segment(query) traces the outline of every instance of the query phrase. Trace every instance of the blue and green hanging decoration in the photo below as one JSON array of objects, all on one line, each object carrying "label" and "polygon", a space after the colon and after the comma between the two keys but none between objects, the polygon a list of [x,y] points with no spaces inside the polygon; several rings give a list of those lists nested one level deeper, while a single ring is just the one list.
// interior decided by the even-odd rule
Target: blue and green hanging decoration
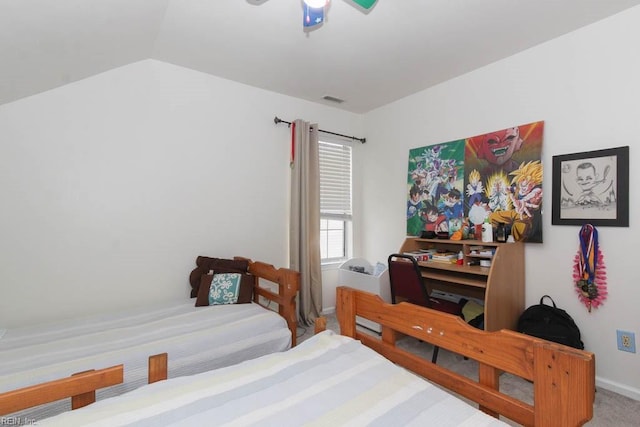
[{"label": "blue and green hanging decoration", "polygon": [[324,22],[325,9],[329,1],[323,0],[321,6],[313,6],[309,4],[309,2],[304,1],[303,6],[304,15],[303,18],[303,27],[306,29],[310,29],[320,25]]},{"label": "blue and green hanging decoration", "polygon": [[[325,22],[325,15],[330,4],[330,0],[302,0],[303,12],[303,29],[306,31],[310,31],[320,27]],[[377,2],[377,0],[345,0],[364,13],[368,13],[373,8]],[[261,5],[268,0],[247,0],[247,2],[256,5]]]},{"label": "blue and green hanging decoration", "polygon": [[581,301],[587,308],[590,313],[592,308],[597,308],[602,305],[607,296],[606,268],[604,262],[604,257],[599,247],[598,232],[594,225],[586,224],[581,227],[579,234],[580,247],[574,259],[573,278],[578,296]]},{"label": "blue and green hanging decoration", "polygon": [[[331,0],[303,0],[303,28],[306,30],[311,30],[323,24],[325,20],[325,14]],[[378,0],[347,0],[352,3],[353,3],[364,11],[370,10]]]}]

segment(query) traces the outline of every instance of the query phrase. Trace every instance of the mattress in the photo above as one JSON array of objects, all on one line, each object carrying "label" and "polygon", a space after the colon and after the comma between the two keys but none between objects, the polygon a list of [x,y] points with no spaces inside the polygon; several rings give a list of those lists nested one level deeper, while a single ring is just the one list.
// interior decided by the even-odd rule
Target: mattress
[{"label": "mattress", "polygon": [[[64,377],[80,371],[103,368],[123,363],[125,370],[124,384],[96,392],[98,400],[132,390],[147,383],[147,370],[148,356],[165,352],[169,354],[169,378],[188,375],[231,365],[267,354],[287,350],[291,345],[291,333],[284,319],[275,312],[266,309],[255,303],[245,304],[194,307],[193,299],[182,302],[141,310],[133,310],[8,330],[0,340],[0,392],[6,391]],[[68,410],[71,406],[67,400],[21,412],[13,415],[34,421]]]},{"label": "mattress", "polygon": [[425,380],[394,364],[359,342],[326,330],[288,351],[269,355],[228,367],[191,376],[172,379],[142,387],[130,393],[106,400],[39,422],[43,426],[68,426],[91,425],[116,426],[191,426],[195,425],[238,426],[333,426],[338,425],[369,426],[505,426],[500,420],[491,417]]}]

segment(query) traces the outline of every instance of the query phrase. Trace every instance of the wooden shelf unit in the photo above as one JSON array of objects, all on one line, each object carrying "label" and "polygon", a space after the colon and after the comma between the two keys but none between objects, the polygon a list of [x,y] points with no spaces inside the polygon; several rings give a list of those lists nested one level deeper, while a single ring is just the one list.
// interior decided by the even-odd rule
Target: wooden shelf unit
[{"label": "wooden shelf unit", "polygon": [[[524,244],[520,242],[512,243],[488,243],[477,240],[465,240],[425,239],[407,236],[399,253],[416,252],[427,249],[447,250],[456,253],[463,252],[463,265],[433,261],[418,261],[428,292],[438,290],[478,299],[484,301],[485,319],[485,330],[492,331],[503,329],[515,330],[518,318],[524,309],[524,285],[525,279]],[[482,247],[484,251],[495,251],[492,255],[486,254],[472,253],[472,247]],[[467,265],[480,260],[491,260],[491,266]]]}]

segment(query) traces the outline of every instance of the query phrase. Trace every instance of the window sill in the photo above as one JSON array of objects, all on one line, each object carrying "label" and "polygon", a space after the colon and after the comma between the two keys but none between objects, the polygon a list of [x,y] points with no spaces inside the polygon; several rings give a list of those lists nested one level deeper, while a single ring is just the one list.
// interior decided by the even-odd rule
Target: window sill
[{"label": "window sill", "polygon": [[335,270],[339,269],[340,265],[342,265],[346,260],[345,258],[344,260],[328,261],[322,263],[321,266],[321,270]]}]

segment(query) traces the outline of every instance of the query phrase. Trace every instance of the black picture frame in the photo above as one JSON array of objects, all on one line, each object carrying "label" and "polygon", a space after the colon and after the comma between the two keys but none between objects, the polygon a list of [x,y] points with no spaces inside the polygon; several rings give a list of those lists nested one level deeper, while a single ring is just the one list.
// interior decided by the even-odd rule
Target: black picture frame
[{"label": "black picture frame", "polygon": [[613,148],[593,151],[553,156],[552,199],[552,225],[583,225],[587,223],[597,226],[629,227],[629,146]]}]

